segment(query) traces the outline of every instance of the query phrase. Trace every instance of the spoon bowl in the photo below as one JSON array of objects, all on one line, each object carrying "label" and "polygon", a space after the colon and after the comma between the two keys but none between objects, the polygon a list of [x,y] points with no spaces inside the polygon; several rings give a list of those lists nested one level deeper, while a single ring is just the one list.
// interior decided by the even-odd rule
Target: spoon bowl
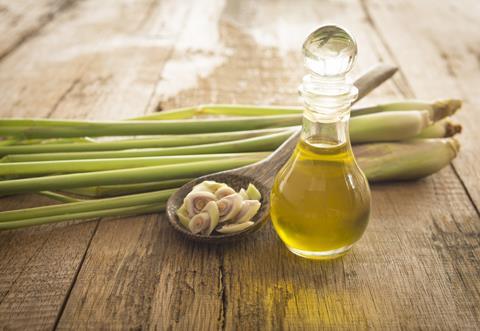
[{"label": "spoon bowl", "polygon": [[[267,222],[270,205],[270,201],[269,197],[270,191],[270,187],[253,177],[236,173],[236,171],[226,171],[200,177],[187,183],[172,195],[168,201],[166,210],[170,224],[178,231],[190,239],[201,242],[214,243],[222,243],[239,239],[256,231],[262,227]],[[226,234],[222,234],[214,232],[210,235],[193,234],[181,224],[176,214],[176,210],[181,206],[186,195],[191,192],[194,186],[206,180],[215,181],[220,183],[224,183],[231,187],[237,192],[242,188],[246,188],[250,182],[259,190],[262,196],[260,201],[261,207],[252,219],[253,225],[240,232]]]},{"label": "spoon bowl", "polygon": [[[266,222],[268,218],[270,206],[270,194],[275,174],[287,160],[291,154],[295,146],[300,133],[300,129],[293,131],[291,137],[284,142],[279,148],[266,159],[251,165],[232,170],[219,172],[203,176],[193,180],[185,184],[170,197],[167,203],[166,210],[169,222],[173,228],[183,234],[189,239],[201,242],[214,243],[224,243],[233,241],[244,237],[260,229]],[[194,186],[206,180],[224,183],[231,187],[237,192],[242,188],[247,188],[250,183],[254,185],[261,192],[260,208],[251,220],[254,224],[242,231],[228,234],[222,234],[214,232],[210,235],[194,234],[184,227],[176,214],[177,209],[182,205],[187,194],[191,192]]]}]

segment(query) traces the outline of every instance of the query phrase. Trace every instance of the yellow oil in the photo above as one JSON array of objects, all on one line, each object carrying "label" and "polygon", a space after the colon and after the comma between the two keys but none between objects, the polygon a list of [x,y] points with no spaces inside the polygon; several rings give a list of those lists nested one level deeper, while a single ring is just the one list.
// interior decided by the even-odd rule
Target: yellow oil
[{"label": "yellow oil", "polygon": [[293,154],[276,176],[271,196],[271,217],[276,231],[281,239],[291,251],[298,255],[315,259],[326,259],[341,256],[361,237],[365,230],[368,222],[370,210],[370,193],[367,180],[356,164],[349,144],[334,145],[320,144],[311,138],[306,141],[300,140]]}]

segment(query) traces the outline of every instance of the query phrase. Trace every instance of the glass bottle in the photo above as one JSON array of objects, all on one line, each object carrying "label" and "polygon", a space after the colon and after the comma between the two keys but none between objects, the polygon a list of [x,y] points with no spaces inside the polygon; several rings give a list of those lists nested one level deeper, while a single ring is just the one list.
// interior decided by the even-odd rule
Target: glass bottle
[{"label": "glass bottle", "polygon": [[291,157],[276,175],[271,195],[271,217],[275,230],[290,251],[303,257],[314,259],[329,259],[343,255],[358,241],[366,229],[370,212],[370,192],[367,179],[356,163],[350,143],[348,125],[352,101],[357,97],[357,89],[345,78],[354,62],[357,51],[356,43],[346,31],[336,26],[324,26],[315,31],[308,37],[303,46],[304,62],[309,73],[305,76],[299,90],[304,103],[303,126],[301,136]]}]

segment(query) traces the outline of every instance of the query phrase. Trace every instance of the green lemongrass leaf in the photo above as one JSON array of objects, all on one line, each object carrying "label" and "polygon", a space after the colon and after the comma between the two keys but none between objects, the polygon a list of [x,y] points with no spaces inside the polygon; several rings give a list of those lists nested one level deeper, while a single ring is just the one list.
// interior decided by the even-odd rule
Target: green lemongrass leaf
[{"label": "green lemongrass leaf", "polygon": [[239,140],[226,142],[198,145],[176,147],[113,151],[91,152],[57,153],[48,153],[30,154],[8,155],[1,159],[1,163],[16,162],[48,161],[55,160],[70,160],[89,159],[112,158],[126,158],[141,157],[187,155],[204,154],[231,153],[259,152],[264,151],[272,151],[283,143],[296,129],[288,129],[278,133]]},{"label": "green lemongrass leaf", "polygon": [[76,202],[85,201],[82,199],[74,198],[60,193],[48,191],[42,191],[37,193],[39,194],[54,200],[56,201],[68,203],[72,202]]},{"label": "green lemongrass leaf", "polygon": [[207,133],[272,128],[300,125],[302,120],[302,114],[296,114],[292,115],[283,115],[235,118],[229,119],[199,119],[152,121],[77,121],[42,119],[0,119],[0,135],[29,137],[34,138],[64,137],[103,136],[119,136],[173,134],[198,133]]},{"label": "green lemongrass leaf", "polygon": [[238,140],[281,132],[287,130],[291,130],[291,128],[275,128],[273,129],[250,130],[244,131],[226,132],[207,134],[194,134],[176,135],[160,136],[148,138],[125,139],[112,141],[95,142],[87,144],[83,143],[39,144],[16,146],[0,146],[0,156],[11,154],[51,153],[68,152],[103,151],[149,148],[171,147],[206,144],[212,143]]},{"label": "green lemongrass leaf", "polygon": [[239,153],[187,155],[150,157],[101,159],[46,161],[0,163],[0,176],[4,176],[9,178],[22,177],[30,177],[34,176],[58,174],[87,172],[109,170],[133,168],[187,163],[210,160],[219,160],[227,158],[246,157],[265,158],[271,153],[265,152],[255,152],[253,153]]},{"label": "green lemongrass leaf", "polygon": [[303,107],[287,106],[267,106],[247,105],[211,104],[206,104],[193,107],[168,110],[144,116],[131,119],[129,120],[161,120],[184,119],[193,118],[191,117],[206,115],[220,115],[244,117],[255,116],[255,117],[260,116],[283,115],[290,114],[299,114],[303,113]]},{"label": "green lemongrass leaf", "polygon": [[85,187],[97,185],[109,185],[124,184],[145,183],[155,181],[160,181],[178,178],[196,177],[202,175],[219,171],[232,169],[254,163],[262,159],[261,157],[255,157],[240,157],[229,159],[196,162],[181,164],[125,169],[60,175],[0,181],[0,195],[42,191],[47,190],[59,190],[71,188]]},{"label": "green lemongrass leaf", "polygon": [[104,209],[71,214],[65,214],[20,220],[5,222],[0,222],[0,230],[4,230],[15,229],[29,226],[40,225],[59,222],[73,220],[92,220],[104,217],[125,217],[129,216],[140,215],[157,212],[163,212],[165,209],[165,203],[156,203],[154,204],[133,206],[131,207],[126,207],[111,209]]},{"label": "green lemongrass leaf", "polygon": [[366,107],[353,109],[351,113],[352,116],[359,116],[369,114],[382,112],[415,110],[420,111],[424,110],[429,112],[430,118],[435,122],[452,115],[460,108],[462,104],[461,100],[455,99],[445,99],[443,100],[438,100],[431,102],[416,100],[408,100],[397,102],[392,102]]},{"label": "green lemongrass leaf", "polygon": [[91,187],[87,187],[68,189],[62,190],[65,192],[95,198],[102,198],[139,193],[149,192],[179,187],[195,178],[185,178],[183,179],[174,179],[156,182],[128,184],[120,185],[108,185]]},{"label": "green lemongrass leaf", "polygon": [[119,208],[141,205],[165,202],[176,189],[169,189],[160,191],[122,196],[122,197],[88,200],[55,205],[38,207],[23,209],[0,212],[0,222],[7,222],[32,218],[37,218],[58,215],[65,215],[85,212],[89,212],[97,210]]}]

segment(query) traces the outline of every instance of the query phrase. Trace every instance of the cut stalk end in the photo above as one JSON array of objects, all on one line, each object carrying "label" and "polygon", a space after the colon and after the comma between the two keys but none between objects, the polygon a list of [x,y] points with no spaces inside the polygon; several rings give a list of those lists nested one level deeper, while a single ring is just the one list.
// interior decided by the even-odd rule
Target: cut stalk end
[{"label": "cut stalk end", "polygon": [[433,116],[433,120],[436,121],[452,115],[456,113],[458,109],[460,109],[462,105],[462,101],[458,99],[444,99],[442,100],[438,100],[432,103]]}]

